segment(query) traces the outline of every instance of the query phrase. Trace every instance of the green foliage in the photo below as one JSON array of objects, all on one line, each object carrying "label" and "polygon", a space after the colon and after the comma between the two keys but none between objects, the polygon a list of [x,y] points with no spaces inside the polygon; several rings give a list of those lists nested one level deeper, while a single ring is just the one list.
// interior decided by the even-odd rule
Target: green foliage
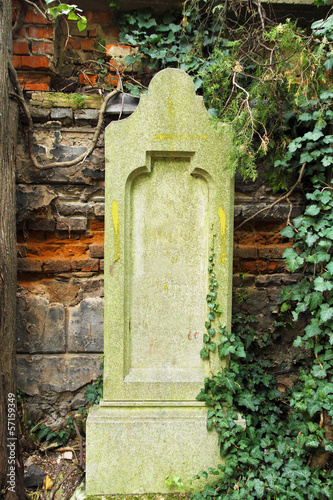
[{"label": "green foliage", "polygon": [[168,488],[175,486],[177,487],[179,491],[183,488],[184,485],[179,476],[173,476],[171,477],[167,475],[166,477],[165,475],[165,483]]},{"label": "green foliage", "polygon": [[[214,46],[222,50],[226,42],[219,35],[219,30],[214,26],[215,22],[212,18],[209,24],[203,28],[197,17],[188,12],[182,14],[168,11],[159,18],[148,9],[136,12],[126,13],[118,20],[121,30],[119,37],[120,42],[139,47],[138,55],[126,56],[128,65],[140,61],[142,65],[139,76],[144,72],[152,73],[168,67],[179,67],[188,73],[193,77],[196,90],[201,89],[202,85],[201,73],[204,71],[209,72],[210,60],[210,54]],[[137,87],[130,85],[128,90],[137,95],[138,91]]]},{"label": "green foliage", "polygon": [[100,400],[103,396],[103,379],[101,374],[97,379],[95,383],[93,384],[88,385],[84,395],[84,398],[89,402],[90,406],[94,404],[98,404]]},{"label": "green foliage", "polygon": [[243,41],[236,40],[230,43],[230,54],[214,51],[215,64],[204,79],[204,90],[216,115],[233,124],[235,131],[235,145],[239,152],[243,143],[244,162],[255,161],[261,153],[270,154],[275,164],[269,175],[279,189],[301,172],[306,201],[305,212],[282,231],[282,237],[293,239],[293,246],[286,250],[284,256],[290,271],[300,274],[297,283],[284,289],[281,295],[280,313],[289,323],[298,321],[301,316],[307,325],[294,342],[294,347],[304,350],[309,361],[301,370],[298,381],[291,390],[280,392],[271,363],[263,357],[263,349],[273,341],[269,336],[258,337],[254,328],[255,318],[235,315],[231,334],[223,325],[213,326],[220,314],[217,295],[218,285],[214,274],[213,247],[208,270],[210,287],[207,297],[208,314],[201,356],[206,359],[216,350],[221,358],[229,357],[229,364],[226,370],[207,379],[197,399],[208,405],[207,430],[217,430],[223,464],[199,473],[196,478],[211,478],[204,490],[193,495],[194,500],[213,499],[331,499],[333,487],[333,382],[333,269],[332,248],[333,192],[331,166],[333,162],[333,115],[332,110],[333,86],[325,72],[332,69],[333,16],[313,24],[314,38],[311,50],[306,45],[304,35],[289,22],[272,27],[263,34],[266,42],[276,55],[274,66],[265,63],[268,54],[255,52],[256,61],[240,60]]},{"label": "green foliage", "polygon": [[[256,161],[264,157],[270,162],[275,161],[276,167],[285,165],[285,153],[289,151],[291,141],[300,128],[297,122],[298,115],[302,113],[313,96],[317,96],[322,84],[327,78],[325,73],[328,50],[327,32],[330,26],[329,21],[325,22],[326,32],[320,22],[314,24],[319,26],[316,32],[316,43],[313,50],[309,50],[309,38],[288,19],[285,24],[274,25],[267,28],[254,44],[250,53],[247,49],[250,34],[244,34],[242,39],[237,39],[229,42],[230,53],[214,50],[209,73],[203,75],[204,95],[209,106],[214,109],[215,115],[220,119],[231,124],[235,132],[234,138],[235,154],[240,172],[246,177],[256,178]],[[276,168],[270,175],[270,181],[275,191],[286,188],[294,173],[292,169]],[[258,32],[251,36],[258,36]]]},{"label": "green foliage", "polygon": [[321,469],[311,469],[308,464],[309,457],[323,446],[328,450],[333,449],[333,443],[324,440],[324,430],[320,427],[318,419],[313,418],[323,407],[332,409],[333,384],[318,379],[316,385],[304,373],[301,377],[300,384],[289,393],[279,392],[271,365],[260,355],[263,347],[268,345],[272,340],[258,337],[254,328],[255,318],[239,314],[234,317],[233,332],[230,336],[225,330],[221,335],[221,343],[218,347],[220,355],[230,355],[229,369],[205,380],[205,384],[197,399],[205,402],[209,407],[207,421],[207,430],[214,429],[218,432],[221,455],[226,461],[223,465],[200,472],[196,478],[216,476],[216,481],[206,486],[203,491],[193,495],[194,500],[211,499],[258,499],[262,498],[279,499],[330,499],[333,485],[333,476],[331,470]]},{"label": "green foliage", "polygon": [[74,426],[73,422],[75,417],[71,416],[67,420],[63,427],[60,429],[52,430],[49,426],[43,425],[45,424],[34,426],[31,430],[31,435],[36,442],[40,443],[46,441],[51,442],[55,442],[60,445],[64,445],[72,438],[76,435]]},{"label": "green foliage", "polygon": [[54,7],[54,0],[44,0],[47,6],[46,13],[51,16],[54,20],[60,16],[66,16],[69,20],[73,20],[77,21],[77,24],[79,31],[83,31],[86,27],[87,21],[86,17],[81,14],[82,10],[77,5],[58,2]]},{"label": "green foliage", "polygon": [[[84,397],[88,402],[90,407],[91,406],[95,404],[99,404],[100,399],[103,397],[103,376],[102,374],[97,377],[97,378],[94,384],[89,384],[85,392]],[[101,358],[100,370],[102,371],[104,367],[104,355],[102,355]]]},{"label": "green foliage", "polygon": [[[295,145],[290,144],[298,135],[304,123],[299,118],[312,100],[314,105],[320,90],[327,80],[327,73],[333,67],[332,37],[332,17],[313,23],[314,43],[310,48],[311,39],[290,20],[283,24],[268,23],[263,31],[251,22],[233,27],[228,20],[229,4],[214,5],[210,0],[185,2],[182,15],[169,11],[159,18],[149,10],[126,13],[121,16],[119,22],[121,30],[119,37],[120,42],[138,47],[138,53],[125,57],[128,64],[141,63],[138,78],[148,77],[158,70],[168,67],[178,67],[189,73],[193,78],[196,90],[203,92],[206,105],[215,120],[231,124],[234,132],[233,138],[234,144],[230,165],[236,166],[244,178],[256,179],[257,171],[257,161],[265,158],[268,163],[275,163],[275,168],[269,170],[268,179],[274,190],[286,189],[297,173],[291,165],[285,169],[286,157]],[[125,83],[126,90],[137,96],[142,90],[137,83]],[[227,31],[229,38],[224,37]]]}]

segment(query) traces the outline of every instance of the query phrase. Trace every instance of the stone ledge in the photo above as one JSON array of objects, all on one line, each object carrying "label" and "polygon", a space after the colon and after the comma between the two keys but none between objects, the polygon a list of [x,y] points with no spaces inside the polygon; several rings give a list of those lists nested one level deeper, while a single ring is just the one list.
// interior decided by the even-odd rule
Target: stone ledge
[{"label": "stone ledge", "polygon": [[103,101],[103,97],[99,95],[86,95],[75,93],[70,94],[66,94],[61,92],[32,92],[31,97],[29,104],[30,106],[46,108],[62,108],[83,109],[90,108],[99,109]]}]

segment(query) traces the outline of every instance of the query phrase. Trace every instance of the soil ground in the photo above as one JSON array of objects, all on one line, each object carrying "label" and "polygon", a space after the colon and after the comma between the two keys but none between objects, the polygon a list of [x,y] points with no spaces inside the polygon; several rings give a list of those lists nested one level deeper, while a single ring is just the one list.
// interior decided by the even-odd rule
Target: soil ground
[{"label": "soil ground", "polygon": [[44,484],[38,487],[27,488],[27,492],[29,500],[69,500],[78,486],[84,478],[84,474],[82,470],[79,466],[80,460],[80,449],[78,439],[70,441],[66,446],[58,446],[47,444],[34,451],[24,452],[24,463],[25,469],[34,464],[45,472]]}]

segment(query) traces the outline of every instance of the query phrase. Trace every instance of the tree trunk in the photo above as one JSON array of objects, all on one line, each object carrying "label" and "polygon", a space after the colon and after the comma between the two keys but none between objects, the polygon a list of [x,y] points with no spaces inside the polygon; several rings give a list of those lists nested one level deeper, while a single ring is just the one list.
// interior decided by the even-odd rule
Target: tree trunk
[{"label": "tree trunk", "polygon": [[22,500],[26,499],[23,480],[23,469],[20,462],[16,397],[15,327],[16,307],[16,234],[15,211],[15,154],[18,120],[18,111],[17,104],[9,95],[12,90],[8,70],[8,65],[12,57],[12,7],[11,0],[0,0],[0,344],[1,348],[0,353],[0,497],[9,500]]}]

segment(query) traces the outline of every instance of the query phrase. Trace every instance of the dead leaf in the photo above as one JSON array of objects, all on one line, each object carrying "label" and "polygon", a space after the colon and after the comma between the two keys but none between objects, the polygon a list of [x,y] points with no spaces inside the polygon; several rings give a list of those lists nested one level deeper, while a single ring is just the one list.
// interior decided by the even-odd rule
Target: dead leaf
[{"label": "dead leaf", "polygon": [[45,490],[46,491],[51,489],[53,485],[53,481],[51,480],[49,476],[46,476],[43,483],[43,490]]}]

